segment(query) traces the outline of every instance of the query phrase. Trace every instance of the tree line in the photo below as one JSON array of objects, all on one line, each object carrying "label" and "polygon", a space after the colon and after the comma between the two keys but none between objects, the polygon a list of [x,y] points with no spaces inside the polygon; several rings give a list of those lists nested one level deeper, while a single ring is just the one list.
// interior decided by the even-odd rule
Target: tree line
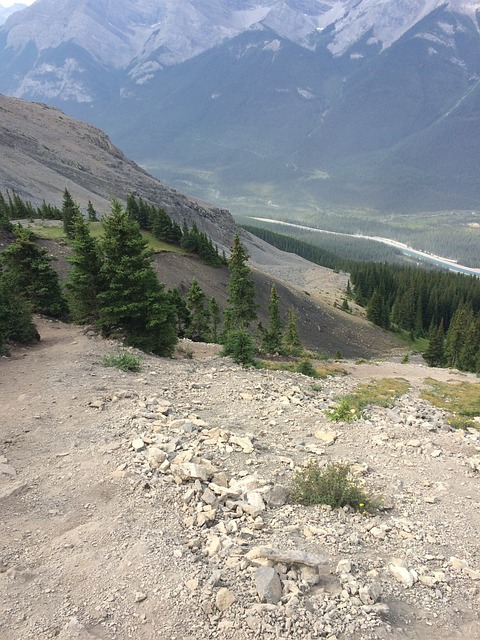
[{"label": "tree line", "polygon": [[351,270],[350,279],[352,285],[351,295],[357,303],[366,308],[368,320],[386,329],[408,331],[412,338],[425,337],[429,339],[429,345],[424,355],[428,363],[433,366],[447,366],[480,373],[480,278],[446,271],[430,271],[381,263],[356,264]]},{"label": "tree line", "polygon": [[[29,342],[39,338],[31,314],[36,313],[95,326],[105,337],[119,338],[127,345],[163,356],[171,356],[179,337],[187,337],[195,341],[220,341],[224,346],[224,352],[243,364],[251,364],[258,349],[251,327],[257,316],[254,286],[247,263],[248,257],[237,233],[234,238],[228,263],[230,273],[226,306],[222,311],[214,298],[208,300],[195,278],[185,298],[175,288],[165,291],[164,285],[159,282],[152,265],[152,252],[142,234],[138,217],[148,210],[151,221],[161,221],[163,234],[177,234],[180,242],[194,243],[205,236],[196,230],[177,230],[156,209],[143,207],[141,201],[131,198],[124,208],[118,200],[113,200],[110,213],[102,218],[103,233],[99,240],[92,236],[88,223],[66,189],[62,210],[64,229],[72,250],[69,260],[71,267],[63,289],[51,264],[52,258],[36,242],[32,232],[18,225],[13,225],[5,208],[0,208],[0,229],[14,241],[0,255],[0,351],[10,341]],[[276,288],[272,287],[269,311],[269,328],[259,327],[261,347],[265,353],[300,347],[295,313],[291,310],[285,331],[281,325]],[[138,204],[135,214],[131,210]]]},{"label": "tree line", "polygon": [[[349,272],[352,265],[359,261],[371,261],[373,256],[375,260],[404,264],[408,259],[396,249],[375,241],[348,236],[336,235],[332,233],[320,233],[289,227],[283,227],[289,234],[279,233],[267,228],[248,225],[242,225],[243,228],[272,245],[284,251],[294,253],[310,261],[335,270]],[[280,225],[275,224],[275,228],[281,228]]]},{"label": "tree line", "polygon": [[[126,209],[130,216],[139,224],[141,229],[150,232],[159,240],[179,247],[190,253],[197,255],[208,265],[218,267],[226,263],[225,255],[220,255],[218,249],[206,233],[200,231],[194,221],[190,229],[184,220],[182,227],[169,216],[166,211],[130,194],[126,201]],[[78,204],[73,201],[68,189],[64,189],[62,208],[54,206],[43,201],[40,207],[36,207],[29,202],[22,199],[18,194],[7,191],[5,197],[0,191],[0,218],[8,220],[30,220],[34,219],[49,220],[62,220],[64,231],[69,240],[73,237],[75,219],[81,214]],[[87,204],[86,217],[89,222],[99,221],[99,216],[90,199]]]},{"label": "tree line", "polygon": [[283,235],[264,228],[243,226],[249,231],[282,250],[294,253],[325,267],[350,272],[350,279],[343,307],[348,310],[348,298],[352,299],[367,310],[367,318],[377,325],[388,330],[403,330],[409,333],[412,339],[422,337],[429,339],[428,348],[424,355],[427,362],[433,366],[447,366],[480,373],[480,279],[443,270],[412,267],[384,262],[361,261],[337,256],[332,252],[293,237]]}]

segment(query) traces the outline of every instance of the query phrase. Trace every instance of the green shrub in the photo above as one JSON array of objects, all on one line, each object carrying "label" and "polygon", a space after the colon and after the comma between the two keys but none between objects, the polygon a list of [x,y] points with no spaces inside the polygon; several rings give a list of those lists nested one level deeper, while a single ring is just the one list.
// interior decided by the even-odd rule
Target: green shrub
[{"label": "green shrub", "polygon": [[343,421],[344,422],[350,422],[359,419],[362,415],[361,411],[357,408],[352,406],[348,399],[343,398],[335,407],[329,410],[325,411],[325,415],[331,420],[337,422]]},{"label": "green shrub", "polygon": [[127,371],[136,372],[140,371],[142,363],[142,359],[137,357],[128,351],[121,351],[123,352],[107,354],[103,360],[103,366],[115,367],[123,371]]},{"label": "green shrub", "polygon": [[254,339],[246,329],[243,328],[229,331],[226,336],[221,354],[223,356],[231,356],[236,363],[244,366],[244,367],[257,365],[255,358],[255,356],[257,349]]},{"label": "green shrub", "polygon": [[357,486],[351,476],[349,464],[331,463],[321,468],[316,461],[312,461],[303,469],[297,472],[292,479],[291,494],[291,501],[300,504],[307,506],[319,504],[329,505],[333,508],[348,506],[357,511],[369,511],[374,509],[374,503],[361,488]]},{"label": "green shrub", "polygon": [[317,378],[319,377],[317,371],[308,358],[304,358],[297,363],[295,370],[297,372],[310,377]]}]

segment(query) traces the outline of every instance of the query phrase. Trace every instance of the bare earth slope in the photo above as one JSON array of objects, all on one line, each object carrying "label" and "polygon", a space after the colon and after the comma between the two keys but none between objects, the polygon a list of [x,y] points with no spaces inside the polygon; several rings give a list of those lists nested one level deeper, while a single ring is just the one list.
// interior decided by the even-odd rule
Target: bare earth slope
[{"label": "bare earth slope", "polygon": [[[480,518],[478,498],[480,440],[478,434],[449,431],[442,413],[418,398],[418,389],[427,375],[454,378],[459,374],[412,365],[394,372],[392,363],[375,364],[374,375],[403,375],[411,380],[411,389],[391,410],[371,408],[368,418],[349,424],[327,422],[323,411],[366,375],[362,365],[349,365],[353,375],[322,381],[322,391],[312,391],[311,380],[299,374],[244,370],[217,356],[214,346],[195,345],[197,360],[167,360],[146,356],[141,374],[123,373],[100,365],[103,356],[116,345],[85,334],[78,327],[38,320],[42,342],[0,360],[0,640],[89,639],[183,640],[187,639],[324,638],[343,640],[415,639],[470,640],[480,639],[480,559],[478,541]],[[374,516],[285,504],[283,487],[288,487],[295,466],[313,458],[321,461],[342,459],[353,463],[359,479],[384,500],[385,509]],[[258,581],[264,564],[274,566],[281,582],[267,588],[269,602],[260,602]],[[325,432],[334,443],[324,443]]]},{"label": "bare earth slope", "polygon": [[109,211],[112,197],[124,200],[130,192],[164,209],[180,223],[185,219],[191,227],[193,219],[199,228],[213,236],[217,242],[230,245],[234,224],[230,213],[190,198],[166,186],[129,159],[112,143],[104,132],[97,128],[70,117],[59,110],[45,105],[0,95],[0,190],[4,192],[8,189],[17,193],[25,200],[40,206],[42,200],[60,207],[65,187],[69,190],[74,200],[85,209],[89,199],[99,212]]}]

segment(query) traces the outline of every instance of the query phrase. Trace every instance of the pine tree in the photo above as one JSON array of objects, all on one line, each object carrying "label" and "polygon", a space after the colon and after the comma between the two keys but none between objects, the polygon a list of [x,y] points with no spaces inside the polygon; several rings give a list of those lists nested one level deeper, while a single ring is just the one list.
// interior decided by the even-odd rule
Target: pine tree
[{"label": "pine tree", "polygon": [[100,315],[99,324],[105,334],[109,335],[118,333],[124,337],[125,343],[159,355],[171,355],[177,340],[175,329],[175,313],[152,267],[152,254],[141,234],[139,226],[127,212],[123,211],[120,203],[113,199],[111,213],[104,221],[104,236],[101,243],[103,258],[101,274],[104,289],[98,296],[100,307]]},{"label": "pine tree", "polygon": [[424,354],[424,358],[429,365],[433,367],[440,367],[444,365],[445,358],[444,355],[444,335],[443,320],[438,326],[432,325],[429,332],[429,342],[427,350]]},{"label": "pine tree", "polygon": [[74,235],[71,243],[73,255],[67,259],[72,265],[66,285],[67,297],[72,318],[77,322],[81,323],[96,322],[99,318],[99,306],[97,296],[102,290],[100,274],[102,265],[102,260],[98,243],[90,234],[87,223],[80,217],[75,220]]},{"label": "pine tree", "polygon": [[471,308],[465,305],[461,305],[456,311],[453,316],[446,334],[445,339],[444,353],[447,367],[459,367],[459,361],[460,353],[464,345],[467,331],[473,319],[473,313]]},{"label": "pine tree", "polygon": [[65,188],[63,196],[62,214],[62,218],[64,231],[68,239],[72,239],[75,231],[75,220],[81,216],[78,206],[73,200],[67,188]]},{"label": "pine tree", "polygon": [[29,343],[39,339],[39,336],[29,307],[26,301],[11,288],[10,284],[0,271],[0,354],[7,352],[5,344],[7,341],[11,341],[23,343]]},{"label": "pine tree", "polygon": [[459,353],[458,364],[459,369],[466,371],[477,372],[477,358],[480,351],[480,312],[476,318],[471,321],[465,333],[465,338],[464,343]]},{"label": "pine tree", "polygon": [[230,278],[227,287],[228,292],[227,305],[224,310],[224,322],[225,326],[224,331],[225,336],[230,331],[243,328],[247,329],[253,320],[257,319],[254,284],[250,276],[251,270],[246,264],[249,258],[242,245],[238,233],[236,233],[232,244],[230,257],[228,261],[228,265],[230,272]]},{"label": "pine tree", "polygon": [[221,310],[216,300],[213,296],[209,302],[209,306],[208,306],[210,318],[210,340],[215,343],[218,342],[218,334],[221,321]]},{"label": "pine tree", "polygon": [[98,220],[98,216],[96,211],[91,201],[89,199],[87,207],[87,213],[88,219],[90,222],[94,222]]},{"label": "pine tree", "polygon": [[381,284],[379,287],[374,289],[367,306],[367,318],[375,324],[386,329],[390,328],[390,313],[389,306],[386,300],[385,290],[384,292],[385,285]]},{"label": "pine tree", "polygon": [[189,338],[194,341],[201,342],[208,340],[210,330],[209,313],[205,306],[206,297],[204,292],[200,287],[197,280],[193,279],[190,289],[187,296],[187,305],[190,315],[190,322],[185,334]]},{"label": "pine tree", "polygon": [[302,347],[297,325],[297,316],[294,308],[293,307],[289,309],[288,313],[286,326],[282,338],[282,343],[285,351],[293,355],[300,353]]},{"label": "pine tree", "polygon": [[63,296],[57,274],[51,266],[52,259],[45,250],[37,245],[34,241],[33,235],[26,229],[16,226],[15,231],[16,241],[0,254],[0,263],[5,280],[12,291],[21,296],[29,305],[32,312],[39,313],[58,318],[66,316],[68,311],[67,305]]},{"label": "pine tree", "polygon": [[169,302],[172,306],[175,312],[176,318],[176,330],[178,337],[182,338],[185,337],[190,321],[190,314],[185,300],[181,296],[179,292],[176,288],[168,290],[167,295]]},{"label": "pine tree", "polygon": [[231,356],[234,361],[235,362],[244,366],[245,367],[256,365],[255,355],[257,351],[256,345],[253,338],[246,328],[241,327],[232,330],[227,334],[222,351],[222,356]]},{"label": "pine tree", "polygon": [[268,330],[265,332],[262,344],[263,349],[268,353],[278,353],[281,351],[282,337],[282,327],[279,308],[279,300],[275,284],[271,288],[268,310],[269,323]]}]

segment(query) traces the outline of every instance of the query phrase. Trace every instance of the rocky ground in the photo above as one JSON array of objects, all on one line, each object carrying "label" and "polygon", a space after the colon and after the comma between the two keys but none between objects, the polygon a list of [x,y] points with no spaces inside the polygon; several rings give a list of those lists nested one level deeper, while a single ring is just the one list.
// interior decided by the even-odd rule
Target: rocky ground
[{"label": "rocky ground", "polygon": [[[480,639],[480,573],[479,526],[480,432],[451,431],[442,412],[417,397],[425,377],[466,380],[469,376],[392,362],[360,365],[348,362],[348,376],[327,379],[313,388],[311,379],[299,374],[241,369],[206,345],[195,346],[194,359],[167,360],[146,356],[141,373],[125,373],[101,366],[103,356],[117,347],[73,326],[39,320],[42,342],[0,360],[0,632],[1,640],[90,639],[174,640],[280,638],[323,638],[345,640],[417,639]],[[310,460],[350,462],[358,479],[380,500],[382,507],[375,515],[288,504],[288,490],[295,468]],[[412,386],[393,409],[372,408],[364,419],[349,424],[328,422],[324,411],[361,380],[394,376],[407,378]]]}]

